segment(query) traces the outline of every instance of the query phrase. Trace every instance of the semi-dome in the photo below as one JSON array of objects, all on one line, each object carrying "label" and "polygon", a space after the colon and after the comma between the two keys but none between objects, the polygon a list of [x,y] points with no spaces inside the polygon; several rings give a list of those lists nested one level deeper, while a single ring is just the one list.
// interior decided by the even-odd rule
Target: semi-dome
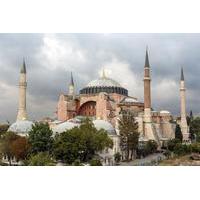
[{"label": "semi-dome", "polygon": [[9,131],[16,133],[20,135],[27,135],[28,133],[32,128],[32,126],[34,123],[30,121],[26,120],[19,120],[17,121],[10,126],[8,130]]},{"label": "semi-dome", "polygon": [[104,120],[94,120],[93,123],[95,127],[97,130],[104,129],[108,132],[109,135],[116,135],[116,132],[114,128],[111,123],[108,122]]},{"label": "semi-dome", "polygon": [[128,96],[128,90],[124,88],[116,81],[112,79],[105,76],[105,73],[103,73],[103,76],[98,79],[90,81],[85,88],[84,88],[80,90],[80,94],[93,94],[102,92],[111,93],[115,93],[123,95]]},{"label": "semi-dome", "polygon": [[75,127],[78,127],[79,125],[79,124],[67,121],[65,122],[64,122],[60,124],[53,128],[52,129],[54,135],[57,133],[61,133],[71,129]]}]

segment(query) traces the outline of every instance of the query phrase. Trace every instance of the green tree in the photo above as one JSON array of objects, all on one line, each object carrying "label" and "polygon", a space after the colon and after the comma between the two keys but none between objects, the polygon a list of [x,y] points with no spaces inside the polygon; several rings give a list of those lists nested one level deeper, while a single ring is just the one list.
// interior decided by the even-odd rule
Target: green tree
[{"label": "green tree", "polygon": [[57,160],[60,160],[67,164],[72,164],[75,160],[79,159],[82,162],[87,162],[93,158],[97,153],[105,149],[106,148],[112,148],[113,144],[112,140],[109,137],[106,131],[102,129],[101,130],[97,130],[89,119],[87,119],[79,126],[81,127],[75,127],[72,129],[62,133],[55,136],[55,138],[53,146],[53,154]]},{"label": "green tree", "polygon": [[53,139],[52,135],[53,133],[51,129],[50,129],[48,124],[46,123],[36,123],[31,127],[33,128],[29,131],[29,135],[28,140],[30,144],[30,153],[32,154],[36,154],[40,152],[46,152],[51,153],[52,149]]},{"label": "green tree", "polygon": [[199,142],[200,142],[200,117],[197,117],[193,119],[190,124],[190,132],[193,136],[193,138],[195,134],[196,136],[196,141]]},{"label": "green tree", "polygon": [[40,152],[40,153],[33,155],[32,155],[26,163],[27,165],[32,166],[51,166],[55,165],[55,163],[51,157],[47,152]]},{"label": "green tree", "polygon": [[175,138],[176,139],[172,139],[167,142],[167,149],[171,151],[174,151],[175,147],[177,144],[181,143],[181,141],[180,140]]},{"label": "green tree", "polygon": [[174,152],[175,154],[179,156],[185,155],[189,153],[191,153],[190,150],[190,146],[186,145],[187,144],[178,143],[175,145]]},{"label": "green tree", "polygon": [[7,132],[7,131],[9,127],[9,125],[7,124],[0,124],[0,137]]},{"label": "green tree", "polygon": [[138,124],[135,120],[135,116],[130,112],[124,111],[123,112],[119,120],[119,124],[120,140],[120,145],[123,152],[124,150],[125,154],[126,160],[132,159],[134,155],[136,152],[138,146],[139,136],[138,128]]},{"label": "green tree", "polygon": [[175,138],[181,141],[182,142],[183,137],[181,129],[179,125],[177,123],[176,125],[175,134]]},{"label": "green tree", "polygon": [[158,143],[157,145],[156,141],[152,140],[148,140],[146,144],[145,145],[145,149],[147,154],[150,154],[155,153],[158,147]]}]

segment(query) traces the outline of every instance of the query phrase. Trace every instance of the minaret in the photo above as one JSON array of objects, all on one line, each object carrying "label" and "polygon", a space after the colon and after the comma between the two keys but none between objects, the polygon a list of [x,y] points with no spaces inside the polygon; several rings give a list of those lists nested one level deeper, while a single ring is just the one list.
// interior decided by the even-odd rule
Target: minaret
[{"label": "minaret", "polygon": [[185,84],[184,75],[183,68],[181,68],[181,72],[180,87],[180,98],[181,102],[179,103],[181,103],[180,107],[181,111],[181,124],[180,122],[181,129],[183,136],[183,141],[188,141],[189,137],[188,128],[186,117],[187,116],[186,113],[186,103],[185,90],[186,92]]},{"label": "minaret", "polygon": [[150,69],[148,53],[148,50],[146,49],[145,63],[144,68],[144,112],[145,122],[151,122],[151,84]]},{"label": "minaret", "polygon": [[143,125],[144,131],[143,129],[144,134],[143,137],[147,140],[153,140],[157,141],[157,142],[160,148],[160,142],[156,132],[155,131],[155,130],[152,123],[151,104],[151,84],[150,69],[148,53],[148,50],[146,49],[145,63],[144,68],[144,119],[143,117],[144,127]]},{"label": "minaret", "polygon": [[25,60],[23,60],[23,64],[20,71],[19,89],[19,104],[18,109],[17,120],[27,120],[26,103],[26,90],[27,86],[26,77],[26,67]]},{"label": "minaret", "polygon": [[75,90],[73,76],[71,71],[71,80],[69,86],[69,90],[68,95],[73,96],[74,98],[75,94]]}]

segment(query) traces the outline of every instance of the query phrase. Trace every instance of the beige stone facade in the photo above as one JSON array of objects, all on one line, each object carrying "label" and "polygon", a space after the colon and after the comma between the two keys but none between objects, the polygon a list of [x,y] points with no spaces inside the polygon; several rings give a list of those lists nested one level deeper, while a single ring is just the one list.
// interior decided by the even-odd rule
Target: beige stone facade
[{"label": "beige stone facade", "polygon": [[141,141],[154,140],[160,145],[162,145],[162,142],[170,139],[174,138],[174,132],[175,128],[173,123],[171,123],[172,119],[170,112],[166,111],[162,111],[158,112],[152,111],[151,104],[151,87],[150,68],[148,58],[148,53],[146,53],[146,58],[144,72],[144,103],[139,101],[136,97],[132,97],[128,95],[128,91],[115,81],[105,76],[104,72],[103,76],[98,79],[91,81],[87,86],[80,90],[79,94],[73,96],[70,91],[67,96],[67,94],[62,94],[60,95],[57,107],[57,116],[59,121],[66,121],[73,118],[77,116],[85,116],[90,117],[94,119],[104,120],[110,122],[119,134],[118,127],[118,120],[122,111],[131,111],[135,115],[138,122]]}]

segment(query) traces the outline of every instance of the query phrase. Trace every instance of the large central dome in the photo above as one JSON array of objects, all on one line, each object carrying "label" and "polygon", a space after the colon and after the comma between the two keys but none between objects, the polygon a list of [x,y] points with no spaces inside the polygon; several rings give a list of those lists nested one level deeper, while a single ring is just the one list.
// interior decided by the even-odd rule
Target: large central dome
[{"label": "large central dome", "polygon": [[124,88],[116,81],[112,79],[105,76],[105,72],[103,70],[103,75],[99,79],[93,80],[87,84],[87,86],[81,90],[80,89],[80,94],[94,94],[102,92],[111,93],[115,93],[123,95],[128,96],[128,91]]},{"label": "large central dome", "polygon": [[92,80],[92,81],[88,83],[87,87],[100,87],[98,86],[105,87],[121,87],[119,83],[110,78],[105,77],[101,77],[101,78],[94,80]]}]

